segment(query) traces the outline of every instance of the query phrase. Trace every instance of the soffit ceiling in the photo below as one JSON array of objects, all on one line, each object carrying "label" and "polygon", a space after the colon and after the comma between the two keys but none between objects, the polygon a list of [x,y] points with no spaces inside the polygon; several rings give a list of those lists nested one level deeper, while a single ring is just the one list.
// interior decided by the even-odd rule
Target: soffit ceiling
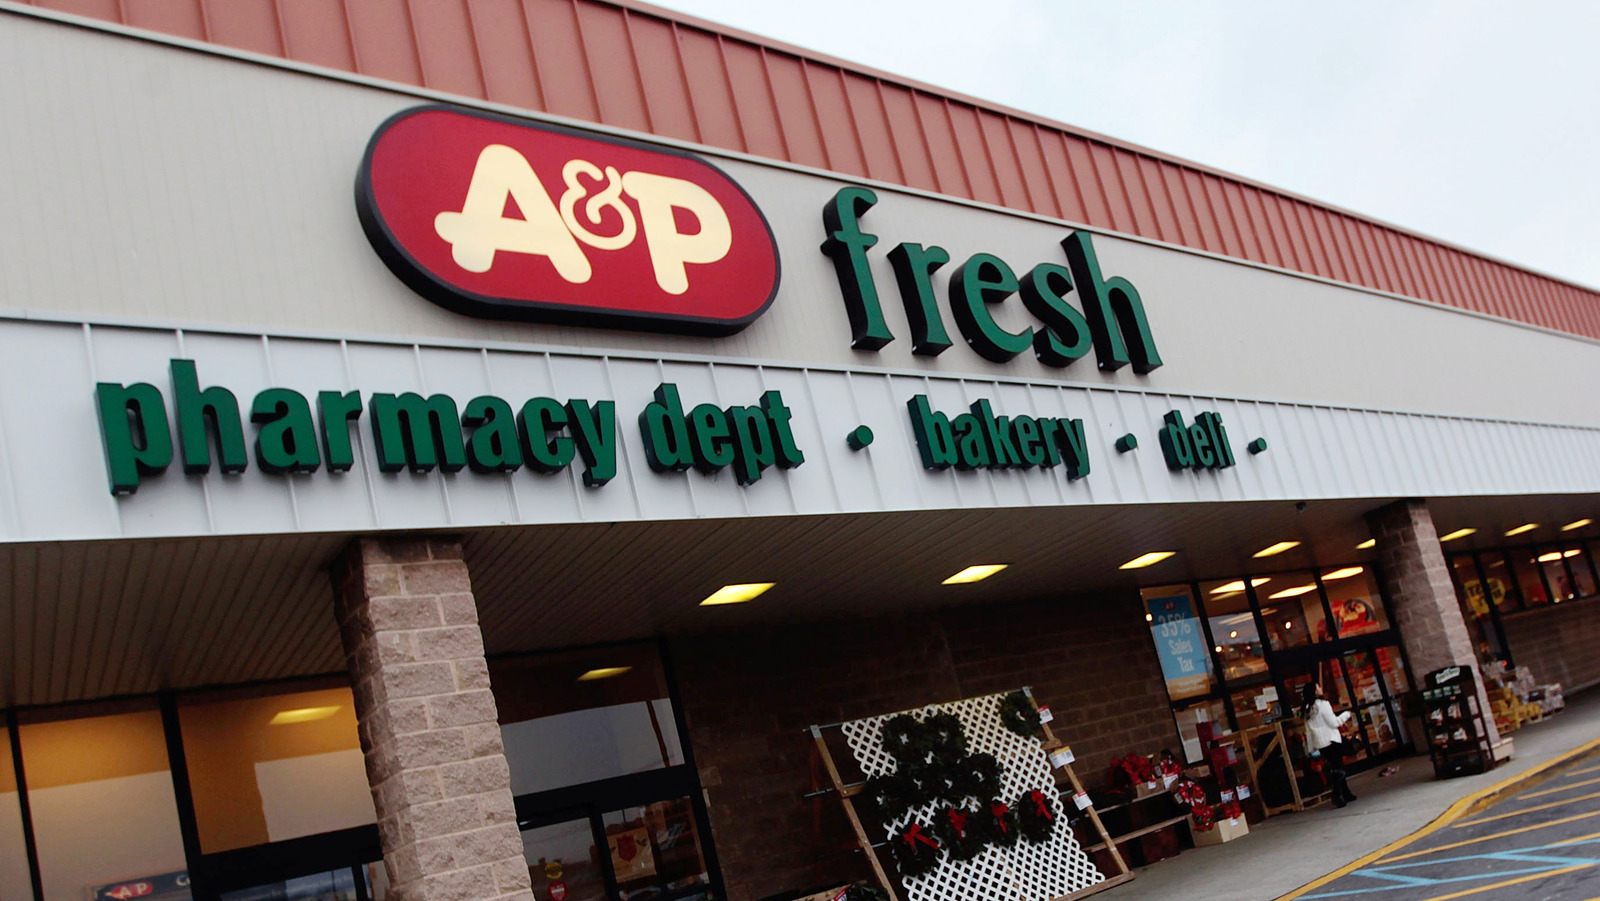
[{"label": "soffit ceiling", "polygon": [[[1385,500],[1314,502],[1301,512],[1290,502],[999,509],[486,529],[467,535],[465,545],[490,653],[572,646],[659,635],[725,631],[762,624],[886,614],[916,608],[1125,591],[1172,581],[1327,566],[1371,558],[1354,547],[1367,537],[1362,515]],[[28,705],[146,693],[159,690],[337,672],[343,667],[326,567],[350,539],[348,535],[277,535],[218,538],[4,545],[0,553],[0,701]],[[1434,499],[1429,503],[1441,533],[1469,524],[1482,531],[1449,547],[1492,546],[1505,529],[1531,520],[1547,524],[1529,537],[1551,538],[1556,525],[1600,511],[1600,496]],[[697,602],[726,582],[773,581],[778,586],[750,604],[702,609]],[[977,562],[1011,564],[1003,573],[975,585],[943,586],[942,578]],[[1176,557],[1142,571],[1119,571],[1119,564],[1150,550],[1178,550]],[[1250,553],[1279,540],[1303,540],[1303,547],[1263,561]]]}]

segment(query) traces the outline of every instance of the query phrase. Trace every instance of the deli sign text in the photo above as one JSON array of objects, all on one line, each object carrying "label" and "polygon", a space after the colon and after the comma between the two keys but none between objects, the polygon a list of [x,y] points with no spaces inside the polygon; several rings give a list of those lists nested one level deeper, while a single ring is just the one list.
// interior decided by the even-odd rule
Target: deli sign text
[{"label": "deli sign text", "polygon": [[779,254],[765,217],[742,188],[710,163],[690,154],[564,128],[440,106],[404,110],[381,125],[369,143],[356,184],[357,209],[367,237],[389,268],[415,291],[438,304],[467,315],[713,335],[733,334],[755,320],[772,303],[780,278]]}]

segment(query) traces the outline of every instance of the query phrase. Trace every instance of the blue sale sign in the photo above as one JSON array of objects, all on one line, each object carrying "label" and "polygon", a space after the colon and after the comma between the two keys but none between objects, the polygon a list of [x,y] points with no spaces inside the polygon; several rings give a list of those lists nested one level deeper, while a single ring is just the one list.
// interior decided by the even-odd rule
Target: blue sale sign
[{"label": "blue sale sign", "polygon": [[1174,700],[1202,695],[1209,692],[1211,683],[1211,661],[1191,596],[1183,595],[1146,599],[1147,612],[1151,615],[1151,630],[1169,695]]}]

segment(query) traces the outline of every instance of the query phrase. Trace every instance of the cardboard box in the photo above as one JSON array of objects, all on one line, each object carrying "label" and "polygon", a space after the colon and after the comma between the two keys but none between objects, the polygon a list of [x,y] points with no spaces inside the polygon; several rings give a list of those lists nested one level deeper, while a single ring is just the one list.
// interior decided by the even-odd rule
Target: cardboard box
[{"label": "cardboard box", "polygon": [[1141,799],[1162,793],[1167,790],[1159,780],[1135,784],[1135,799]]},{"label": "cardboard box", "polygon": [[1191,816],[1189,823],[1192,838],[1195,846],[1200,847],[1228,842],[1247,834],[1250,830],[1245,816],[1229,820],[1218,820],[1212,829],[1204,831],[1196,830]]}]

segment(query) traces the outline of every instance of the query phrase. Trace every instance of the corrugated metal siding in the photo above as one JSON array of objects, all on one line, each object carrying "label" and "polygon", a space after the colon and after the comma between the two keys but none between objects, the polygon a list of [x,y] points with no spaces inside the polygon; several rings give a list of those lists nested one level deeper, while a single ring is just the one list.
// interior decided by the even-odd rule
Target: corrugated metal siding
[{"label": "corrugated metal siding", "polygon": [[27,0],[34,5],[467,96],[682,139],[1063,218],[1600,339],[1600,293],[1526,271],[1372,221],[1157,154],[626,0],[428,0]]}]

